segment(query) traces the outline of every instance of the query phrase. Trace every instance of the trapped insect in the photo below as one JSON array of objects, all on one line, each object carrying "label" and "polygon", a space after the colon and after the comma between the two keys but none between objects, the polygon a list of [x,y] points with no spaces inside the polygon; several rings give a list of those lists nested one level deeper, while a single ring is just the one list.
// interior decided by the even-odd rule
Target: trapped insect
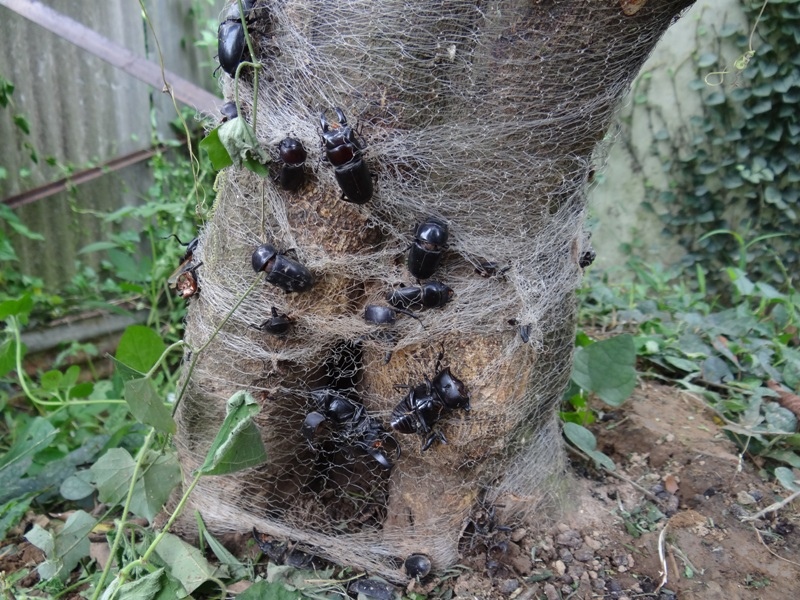
[{"label": "trapped insect", "polygon": [[413,307],[420,308],[441,308],[451,301],[454,294],[453,290],[443,283],[435,281],[430,281],[418,286],[407,286],[398,288],[387,293],[386,298],[387,302],[393,307],[397,309],[408,309]]},{"label": "trapped insect", "polygon": [[[234,77],[237,69],[244,57],[246,45],[245,34],[241,19],[238,3],[234,0],[225,12],[225,16],[218,28],[218,59],[221,67],[229,76]],[[249,16],[257,0],[243,0],[242,4],[245,18]]]},{"label": "trapped insect", "polygon": [[290,137],[282,139],[278,146],[279,157],[282,163],[277,180],[282,189],[289,191],[294,191],[302,187],[306,180],[305,168],[304,167],[307,156],[306,150],[300,141]]},{"label": "trapped insect", "polygon": [[265,271],[266,275],[266,281],[282,289],[287,293],[304,291],[310,289],[314,282],[313,276],[309,270],[299,262],[288,257],[270,244],[262,244],[256,248],[252,255],[252,266],[255,272]]},{"label": "trapped insect", "polygon": [[463,382],[454,376],[447,367],[436,374],[432,380],[425,376],[425,383],[410,387],[410,391],[392,411],[390,427],[400,433],[409,434],[416,433],[423,436],[422,451],[427,450],[436,439],[442,443],[447,443],[444,433],[432,428],[440,419],[445,411],[457,409],[470,410],[470,396]]},{"label": "trapped insect", "polygon": [[336,390],[329,388],[323,388],[310,392],[317,409],[306,416],[302,428],[302,432],[307,441],[314,446],[319,428],[324,422],[329,421],[337,426],[338,436],[334,438],[344,451],[355,449],[364,452],[374,459],[382,469],[389,470],[394,465],[384,452],[394,447],[395,459],[400,457],[400,448],[396,441],[380,422],[368,415],[364,406],[352,400]]},{"label": "trapped insect", "polygon": [[410,273],[418,280],[430,278],[438,267],[447,244],[449,232],[447,224],[435,217],[430,217],[415,228],[413,241],[409,250],[407,266]]},{"label": "trapped insect", "polygon": [[266,320],[259,325],[251,325],[251,327],[277,337],[282,337],[286,336],[291,328],[293,321],[286,313],[279,313],[277,308],[274,305],[271,309],[272,317]]},{"label": "trapped insect", "polygon": [[345,115],[338,106],[335,110],[339,123],[329,124],[324,111],[320,113],[320,122],[326,159],[334,168],[334,174],[342,192],[342,199],[357,204],[364,204],[372,197],[373,191],[372,177],[369,169],[363,158],[363,152],[365,148],[363,141],[358,139],[355,131],[348,125]]}]

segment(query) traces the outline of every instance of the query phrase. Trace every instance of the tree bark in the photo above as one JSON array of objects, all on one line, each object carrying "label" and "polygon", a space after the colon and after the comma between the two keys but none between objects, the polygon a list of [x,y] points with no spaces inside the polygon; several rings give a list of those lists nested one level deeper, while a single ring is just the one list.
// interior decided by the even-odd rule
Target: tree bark
[{"label": "tree bark", "polygon": [[[185,474],[197,467],[224,417],[225,399],[241,389],[250,390],[263,407],[257,419],[269,457],[266,465],[232,476],[203,479],[190,502],[214,532],[258,531],[297,543],[327,558],[399,581],[405,578],[398,564],[410,553],[427,553],[439,569],[456,563],[463,530],[475,528],[476,513],[496,510],[499,519],[541,520],[558,505],[565,477],[557,410],[570,373],[575,326],[575,291],[582,273],[578,260],[589,245],[583,226],[586,182],[596,147],[606,134],[618,102],[661,34],[690,0],[429,1],[311,2],[264,3],[252,28],[265,75],[259,86],[257,139],[268,149],[288,134],[301,140],[309,152],[308,183],[298,192],[281,191],[274,182],[234,168],[222,173],[213,215],[200,236],[200,294],[191,301],[185,340],[194,349],[204,345],[254,279],[249,254],[265,241],[295,256],[315,274],[311,291],[289,294],[259,283],[199,357],[180,408],[177,441]],[[342,431],[329,422],[311,448],[300,432],[305,414],[315,409],[309,390],[343,384],[387,431],[393,409],[413,387],[434,376],[438,357],[470,390],[472,411],[447,410],[436,425],[448,439],[421,453],[419,437],[393,432],[403,451],[389,472],[345,442]],[[383,295],[399,282],[416,285],[403,264],[414,226],[430,214],[448,221],[452,235],[439,277],[456,291],[452,303],[418,313],[419,321],[402,316],[392,328],[364,322],[364,305],[385,303]],[[342,200],[330,166],[321,160],[319,112],[341,106],[368,144],[364,159],[376,178],[374,197],[362,207]],[[250,327],[268,318],[272,305],[293,317],[293,331],[285,338],[273,338]],[[252,74],[240,80],[241,118],[252,120]],[[487,279],[476,273],[487,260],[498,264]]]}]

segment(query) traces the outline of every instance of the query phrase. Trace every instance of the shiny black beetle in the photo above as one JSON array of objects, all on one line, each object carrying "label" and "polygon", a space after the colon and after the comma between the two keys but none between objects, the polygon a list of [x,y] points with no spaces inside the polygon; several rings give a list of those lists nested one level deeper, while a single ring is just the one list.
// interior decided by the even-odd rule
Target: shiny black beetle
[{"label": "shiny black beetle", "polygon": [[294,191],[300,188],[305,183],[306,177],[304,166],[307,157],[307,153],[300,141],[290,137],[282,139],[278,146],[279,158],[283,164],[278,175],[277,179],[282,189],[289,191]]},{"label": "shiny black beetle", "polygon": [[335,111],[338,119],[338,124],[329,124],[324,111],[319,114],[326,160],[333,166],[336,179],[342,191],[342,199],[357,204],[364,204],[372,197],[373,191],[372,177],[368,167],[363,158],[363,152],[365,148],[363,141],[359,140],[356,133],[347,123],[346,117],[341,109],[337,107]]},{"label": "shiny black beetle", "polygon": [[287,293],[307,291],[314,283],[312,274],[304,265],[288,257],[270,244],[262,244],[256,248],[252,256],[252,267],[257,272],[265,271],[266,275],[266,281],[282,289]]},{"label": "shiny black beetle", "polygon": [[390,325],[395,323],[397,318],[397,312],[419,320],[419,317],[411,311],[401,308],[380,306],[381,305],[367,305],[365,308],[364,318],[368,322],[381,325]]},{"label": "shiny black beetle", "polygon": [[423,437],[422,451],[426,450],[437,440],[443,443],[447,443],[446,439],[441,431],[436,431],[432,428],[439,420],[446,410],[462,409],[466,411],[470,411],[470,397],[464,384],[450,372],[448,367],[436,373],[432,381],[425,375],[425,383],[411,387],[409,392],[397,406],[393,409],[390,422],[391,428],[400,433],[407,434],[417,433]]},{"label": "shiny black beetle", "polygon": [[588,250],[582,253],[579,259],[579,264],[580,268],[584,269],[590,266],[595,260],[597,255],[595,251],[591,245]]},{"label": "shiny black beetle", "polygon": [[414,233],[414,239],[408,253],[408,270],[417,280],[429,278],[436,270],[441,260],[443,252],[447,248],[448,232],[448,225],[435,217],[430,217],[416,227]]},{"label": "shiny black beetle", "polygon": [[408,309],[414,307],[423,308],[439,308],[445,306],[452,298],[454,294],[453,290],[445,284],[435,281],[430,281],[418,286],[409,286],[397,288],[387,293],[386,298],[387,302],[393,307],[397,309]]},{"label": "shiny black beetle", "polygon": [[[234,0],[225,12],[225,16],[218,28],[218,58],[221,68],[230,76],[234,78],[237,68],[244,58],[246,44],[244,28],[241,21],[241,14],[239,10],[238,2]],[[243,0],[242,4],[246,19],[252,10],[256,0]]]},{"label": "shiny black beetle", "polygon": [[293,321],[286,313],[279,313],[277,308],[274,305],[271,310],[272,316],[257,326],[252,324],[251,327],[277,337],[282,337],[286,336],[292,325]]},{"label": "shiny black beetle", "polygon": [[394,446],[395,459],[400,457],[400,446],[378,421],[367,414],[365,407],[332,388],[324,388],[311,391],[312,399],[318,410],[312,411],[306,416],[302,429],[302,434],[312,447],[316,439],[318,430],[322,423],[329,421],[335,425],[339,437],[338,441],[345,450],[356,449],[368,454],[385,470],[391,469],[393,464],[384,451]]}]

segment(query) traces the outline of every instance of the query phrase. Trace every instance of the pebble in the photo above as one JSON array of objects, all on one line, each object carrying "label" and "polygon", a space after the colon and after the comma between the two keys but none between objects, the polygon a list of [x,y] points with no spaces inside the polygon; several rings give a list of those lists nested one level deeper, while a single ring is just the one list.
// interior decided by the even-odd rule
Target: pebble
[{"label": "pebble", "polygon": [[627,566],[627,556],[623,554],[616,554],[612,556],[612,564],[617,567],[622,566]]},{"label": "pebble", "polygon": [[554,568],[556,572],[559,576],[563,576],[564,575],[566,571],[566,567],[565,563],[560,560],[556,560],[554,564]]},{"label": "pebble", "polygon": [[527,534],[527,529],[523,528],[518,528],[513,531],[511,535],[511,540],[514,542],[518,542],[522,540]]},{"label": "pebble", "polygon": [[737,495],[737,502],[741,505],[748,505],[755,504],[757,501],[751,494],[745,491],[740,491]]},{"label": "pebble", "polygon": [[594,555],[592,550],[588,548],[584,547],[576,551],[573,555],[575,559],[581,562],[588,562],[592,559]]},{"label": "pebble", "polygon": [[573,562],[573,555],[569,550],[565,548],[561,548],[559,551],[559,557],[565,564],[569,564]]},{"label": "pebble", "polygon": [[568,530],[558,535],[556,539],[556,543],[560,545],[565,546],[572,548],[578,548],[584,543],[579,533],[573,530]]},{"label": "pebble", "polygon": [[544,594],[548,600],[561,600],[558,592],[554,585],[548,583],[544,585]]},{"label": "pebble", "polygon": [[569,566],[569,573],[573,578],[578,579],[582,578],[586,571],[585,567],[578,563],[576,563]]},{"label": "pebble", "polygon": [[591,537],[587,536],[584,540],[584,544],[594,551],[599,550],[602,546],[601,542]]},{"label": "pebble", "polygon": [[503,594],[508,595],[512,593],[519,588],[519,581],[515,579],[508,579],[503,582],[500,587],[500,590]]}]

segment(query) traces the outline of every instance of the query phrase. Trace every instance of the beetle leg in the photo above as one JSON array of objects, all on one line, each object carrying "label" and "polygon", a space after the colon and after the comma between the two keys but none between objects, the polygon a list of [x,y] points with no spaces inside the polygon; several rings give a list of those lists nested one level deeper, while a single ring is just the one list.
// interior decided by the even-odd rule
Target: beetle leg
[{"label": "beetle leg", "polygon": [[447,444],[447,441],[444,435],[441,431],[430,431],[429,435],[423,440],[423,444],[421,450],[423,452],[427,450],[433,443],[433,442],[437,440],[443,444]]}]

